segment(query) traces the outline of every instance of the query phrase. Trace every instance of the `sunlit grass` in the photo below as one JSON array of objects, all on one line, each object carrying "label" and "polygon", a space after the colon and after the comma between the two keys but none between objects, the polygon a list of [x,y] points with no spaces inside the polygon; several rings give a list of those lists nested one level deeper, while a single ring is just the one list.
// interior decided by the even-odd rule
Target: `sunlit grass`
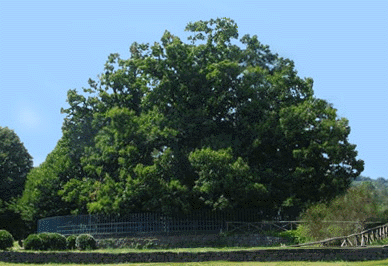
[{"label": "sunlit grass", "polygon": [[371,245],[388,245],[388,238],[384,238],[386,239],[378,240],[377,240],[371,243]]},{"label": "sunlit grass", "polygon": [[88,251],[90,252],[109,253],[135,253],[158,252],[188,252],[190,253],[209,252],[234,251],[248,251],[253,250],[276,249],[283,249],[280,247],[250,247],[246,248],[242,247],[223,247],[219,248],[211,247],[200,247],[196,248],[182,248],[160,249],[136,249],[128,248],[106,249],[99,249],[92,251]]},{"label": "sunlit grass", "polygon": [[[116,249],[111,248],[91,250],[84,250],[82,251],[78,250],[52,251],[29,251],[32,252],[39,252],[43,253],[48,252],[64,252],[87,253],[108,253],[112,254],[133,253],[145,253],[166,252],[181,253],[185,252],[192,253],[218,252],[237,251],[245,251],[268,250],[279,250],[294,249],[298,249],[298,247],[290,247],[288,246],[284,247],[278,246],[280,247],[218,247],[220,248],[212,247],[183,248],[158,249],[146,249],[124,248],[114,248]],[[300,247],[300,249],[320,249],[316,246],[309,246],[307,247]],[[330,249],[330,248],[341,249],[340,247],[326,247]],[[30,252],[28,251],[21,250],[25,252]]]},{"label": "sunlit grass", "polygon": [[[191,262],[169,262],[165,263],[161,262],[157,263],[131,263],[109,264],[100,264],[98,265],[119,266],[388,266],[388,259],[384,260],[370,261],[358,261],[354,262],[342,261],[337,261],[329,262],[323,261],[319,262],[303,261],[290,261],[256,262],[251,261],[247,262],[219,261]],[[185,248],[163,249],[135,249],[129,248],[105,249],[101,249],[86,251],[73,250],[57,251],[33,251],[21,249],[17,243],[15,243],[11,251],[26,252],[53,253],[69,252],[80,253],[107,253],[111,254],[132,253],[172,252],[177,253],[187,252],[192,253],[215,252],[240,251],[269,250],[299,249],[296,247],[283,246],[269,247],[250,247],[246,248],[240,247],[227,247],[215,248],[211,247],[197,248]],[[36,264],[0,262],[0,266],[19,266],[23,265],[48,266],[91,266],[95,264],[60,264],[54,263]],[[312,246],[313,247],[300,247],[303,249],[320,248]],[[342,249],[339,247],[332,247],[338,249]]]},{"label": "sunlit grass", "polygon": [[[135,253],[143,253],[166,252],[182,253],[184,252],[193,253],[216,252],[239,251],[245,251],[268,250],[277,250],[296,249],[300,249],[297,247],[284,246],[266,247],[208,247],[186,248],[181,248],[159,249],[147,249],[125,248],[110,248],[90,250],[74,250],[52,251],[46,251],[26,250],[22,249],[18,246],[14,246],[13,251],[26,252],[52,253],[70,252],[77,253],[108,253],[112,254]],[[314,245],[312,246],[303,246],[299,248],[301,249],[319,249],[321,246]],[[326,247],[329,249],[341,249],[341,247]],[[349,249],[355,249],[353,248],[346,248]],[[376,245],[377,248],[380,245]],[[370,245],[366,247],[371,247]]]}]

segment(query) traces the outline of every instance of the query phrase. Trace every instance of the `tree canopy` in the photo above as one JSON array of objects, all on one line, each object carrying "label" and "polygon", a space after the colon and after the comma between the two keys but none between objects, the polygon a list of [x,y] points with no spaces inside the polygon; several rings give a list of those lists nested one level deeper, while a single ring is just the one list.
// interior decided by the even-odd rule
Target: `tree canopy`
[{"label": "tree canopy", "polygon": [[21,234],[21,229],[24,227],[20,217],[15,208],[16,200],[21,196],[24,189],[27,174],[31,170],[33,162],[32,163],[32,158],[15,132],[7,127],[0,127],[0,229],[7,229],[17,238],[19,238]]},{"label": "tree canopy", "polygon": [[[152,44],[133,43],[130,47],[130,57],[124,60],[117,54],[110,54],[98,81],[89,80],[90,87],[79,93],[75,90],[68,90],[68,108],[62,110],[66,115],[63,126],[63,136],[56,148],[42,165],[29,174],[24,197],[41,217],[62,213],[128,213],[134,211],[184,212],[202,208],[221,210],[255,207],[299,212],[305,205],[331,199],[337,195],[344,193],[351,183],[351,178],[358,176],[363,169],[363,161],[357,159],[356,146],[347,141],[350,130],[347,119],[338,117],[336,109],[329,103],[314,96],[312,78],[299,78],[293,62],[274,53],[255,36],[245,35],[239,39],[237,24],[232,19],[223,18],[189,23],[185,29],[190,33],[187,43],[166,30],[159,42]],[[38,210],[36,199],[48,196],[59,201]],[[40,195],[45,191],[51,191],[45,196]]]},{"label": "tree canopy", "polygon": [[32,158],[14,131],[6,127],[0,127],[0,201],[7,202],[16,197],[22,194],[27,174],[32,167]]}]

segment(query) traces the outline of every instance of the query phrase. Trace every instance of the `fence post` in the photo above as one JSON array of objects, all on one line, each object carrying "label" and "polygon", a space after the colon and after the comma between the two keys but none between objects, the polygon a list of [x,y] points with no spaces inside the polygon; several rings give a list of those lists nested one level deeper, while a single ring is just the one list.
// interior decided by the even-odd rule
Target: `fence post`
[{"label": "fence post", "polygon": [[383,227],[384,229],[383,233],[384,231],[384,238],[387,238],[388,236],[388,224]]},{"label": "fence post", "polygon": [[91,234],[92,229],[91,220],[91,214],[89,214],[88,221],[88,226],[87,230],[90,230],[87,232]]},{"label": "fence post", "polygon": [[357,246],[361,246],[360,237],[360,235],[358,235],[356,236],[357,240]]}]

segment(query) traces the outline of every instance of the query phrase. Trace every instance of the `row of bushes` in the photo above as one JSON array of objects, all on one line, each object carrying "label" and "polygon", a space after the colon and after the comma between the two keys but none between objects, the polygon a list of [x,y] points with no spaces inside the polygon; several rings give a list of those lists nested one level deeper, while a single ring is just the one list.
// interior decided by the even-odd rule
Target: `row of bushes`
[{"label": "row of bushes", "polygon": [[[68,249],[73,250],[73,249],[86,250],[97,249],[97,243],[93,236],[86,234],[82,234],[78,236],[73,235],[66,237],[60,234],[56,233],[41,233],[39,234],[30,234],[23,242],[24,249],[29,250],[64,250]],[[0,230],[0,250],[5,250],[13,247],[14,240],[12,235],[8,231],[4,230]]]},{"label": "row of bushes", "polygon": [[56,233],[41,233],[39,234],[32,234],[27,237],[24,241],[23,246],[24,244],[24,249],[29,250],[64,250],[68,249],[73,250],[73,249],[86,250],[96,249],[97,245],[96,241],[92,235],[86,234],[82,234],[78,236],[74,235],[68,236],[66,239],[63,235]]}]

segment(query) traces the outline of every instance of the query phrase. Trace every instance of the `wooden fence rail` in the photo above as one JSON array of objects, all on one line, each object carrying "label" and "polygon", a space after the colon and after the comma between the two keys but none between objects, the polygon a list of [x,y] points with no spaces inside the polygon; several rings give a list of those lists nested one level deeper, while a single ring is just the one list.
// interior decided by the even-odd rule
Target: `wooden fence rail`
[{"label": "wooden fence rail", "polygon": [[349,236],[329,238],[324,240],[312,242],[304,243],[296,245],[290,245],[293,247],[297,247],[314,245],[319,244],[324,246],[332,242],[338,241],[342,241],[341,247],[349,246],[354,247],[359,247],[359,246],[363,247],[370,244],[372,242],[378,240],[383,239],[388,237],[388,223],[383,225],[363,231],[364,232],[348,235]]}]

